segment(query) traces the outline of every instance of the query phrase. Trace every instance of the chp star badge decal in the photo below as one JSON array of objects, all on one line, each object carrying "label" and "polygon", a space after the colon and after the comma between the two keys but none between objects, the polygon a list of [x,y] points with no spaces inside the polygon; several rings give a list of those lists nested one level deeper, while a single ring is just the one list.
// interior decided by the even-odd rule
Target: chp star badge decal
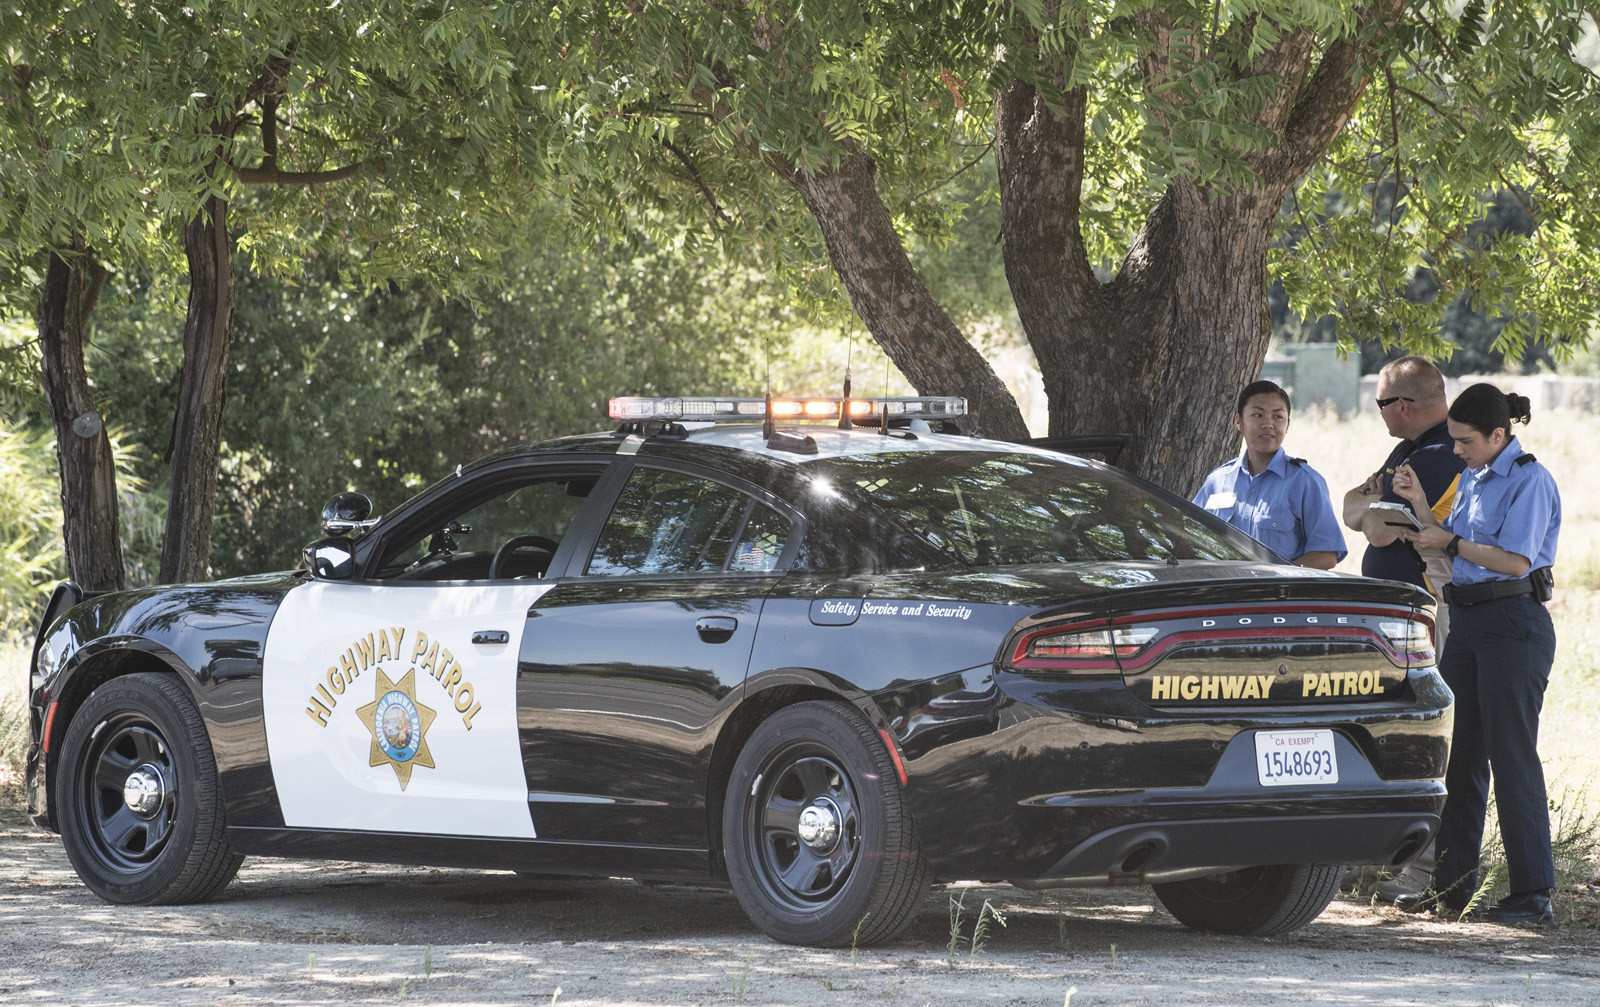
[{"label": "chp star badge decal", "polygon": [[427,744],[426,733],[436,716],[436,712],[418,702],[415,695],[415,668],[411,669],[397,683],[390,680],[381,668],[376,668],[376,697],[373,702],[357,709],[358,717],[372,735],[369,764],[374,767],[388,764],[392,766],[403,792],[409,782],[414,766],[436,768]]}]

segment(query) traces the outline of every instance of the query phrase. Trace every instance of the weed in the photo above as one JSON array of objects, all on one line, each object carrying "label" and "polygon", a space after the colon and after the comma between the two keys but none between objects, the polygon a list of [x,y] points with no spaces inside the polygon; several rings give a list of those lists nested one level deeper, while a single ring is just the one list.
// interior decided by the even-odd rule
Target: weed
[{"label": "weed", "polygon": [[822,986],[825,990],[832,991],[836,990],[837,988],[831,980],[823,978],[819,980]]},{"label": "weed", "polygon": [[1118,967],[1118,956],[1116,944],[1112,943],[1110,946],[1110,969],[1115,971]]},{"label": "weed", "polygon": [[550,1007],[556,1007],[557,1000],[563,991],[562,987],[558,985],[553,991],[551,996]]},{"label": "weed", "polygon": [[423,970],[424,978],[431,978],[432,966],[431,943],[425,946],[423,965]]},{"label": "weed", "polygon": [[850,960],[853,969],[858,968],[859,964],[859,950],[858,943],[860,930],[870,916],[870,912],[863,916],[852,931],[852,937],[850,953]]},{"label": "weed", "polygon": [[1475,913],[1487,903],[1491,892],[1495,889],[1505,872],[1504,863],[1494,863],[1485,874],[1481,884],[1472,895],[1457,920],[1463,920]]},{"label": "weed", "polygon": [[1063,1007],[1071,1007],[1071,1002],[1072,998],[1077,992],[1076,987],[1073,986],[1066,992],[1064,1000]]},{"label": "weed", "polygon": [[959,896],[953,895],[949,897],[949,937],[946,962],[948,969],[953,970],[956,966],[957,956],[962,937],[962,914],[966,889],[962,889]]},{"label": "weed", "polygon": [[409,985],[409,977],[402,979],[398,991],[398,999],[402,1001],[406,998]]},{"label": "weed", "polygon": [[314,981],[315,956],[314,952],[308,954],[308,979]]},{"label": "weed", "polygon": [[[967,951],[966,957],[969,962],[984,949],[990,932],[989,925],[991,921],[1004,928],[1007,924],[1003,914],[986,898],[980,908],[971,936],[966,939]],[[963,940],[964,899],[967,890],[963,889],[959,896],[949,896],[950,937],[947,947],[946,967],[953,970],[956,966]]]},{"label": "weed", "polygon": [[748,986],[750,969],[754,956],[754,951],[747,955],[742,968],[735,976],[733,986],[733,995],[736,1000],[744,999]]},{"label": "weed", "polygon": [[1003,927],[1007,926],[1007,921],[1001,912],[993,907],[987,898],[982,905],[969,942],[968,958],[969,962],[978,954],[982,953],[989,935],[988,921],[992,921]]}]

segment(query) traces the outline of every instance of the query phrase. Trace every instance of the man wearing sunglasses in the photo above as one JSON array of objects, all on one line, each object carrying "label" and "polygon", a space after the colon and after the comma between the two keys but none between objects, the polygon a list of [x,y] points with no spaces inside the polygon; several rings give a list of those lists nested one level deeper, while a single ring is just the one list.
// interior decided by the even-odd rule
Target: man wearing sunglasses
[{"label": "man wearing sunglasses", "polygon": [[[1448,406],[1444,378],[1435,365],[1418,356],[1404,356],[1385,365],[1379,373],[1375,403],[1390,435],[1401,439],[1378,470],[1344,496],[1341,518],[1348,527],[1362,532],[1369,542],[1362,559],[1362,576],[1410,582],[1426,588],[1437,596],[1451,578],[1451,560],[1439,551],[1420,552],[1397,536],[1395,528],[1384,522],[1382,514],[1369,509],[1372,502],[1406,503],[1391,487],[1396,468],[1405,463],[1417,474],[1436,520],[1443,520],[1450,512],[1464,460],[1454,453],[1454,443],[1447,429]],[[1432,845],[1395,878],[1379,883],[1376,890],[1381,899],[1392,902],[1400,895],[1427,888],[1434,860]],[[1439,604],[1436,617],[1435,652],[1441,652],[1448,630],[1448,606]]]}]

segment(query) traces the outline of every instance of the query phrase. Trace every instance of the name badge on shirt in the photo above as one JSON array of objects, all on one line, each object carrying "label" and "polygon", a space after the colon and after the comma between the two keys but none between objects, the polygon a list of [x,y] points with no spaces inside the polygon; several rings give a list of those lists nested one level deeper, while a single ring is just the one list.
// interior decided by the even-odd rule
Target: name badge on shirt
[{"label": "name badge on shirt", "polygon": [[1204,508],[1210,511],[1226,510],[1232,508],[1236,505],[1236,494],[1232,491],[1218,491],[1210,495]]}]

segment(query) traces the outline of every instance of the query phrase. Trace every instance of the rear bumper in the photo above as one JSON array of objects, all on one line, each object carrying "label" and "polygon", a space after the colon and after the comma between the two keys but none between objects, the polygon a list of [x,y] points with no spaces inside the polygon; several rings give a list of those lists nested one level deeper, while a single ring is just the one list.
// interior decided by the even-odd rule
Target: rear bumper
[{"label": "rear bumper", "polygon": [[1011,879],[1014,884],[1028,888],[1095,887],[1164,883],[1287,860],[1296,863],[1374,863],[1397,866],[1419,855],[1437,831],[1438,815],[1379,814],[1375,815],[1285,817],[1165,822],[1141,826],[1127,826],[1094,836],[1061,858],[1040,878]]},{"label": "rear bumper", "polygon": [[[912,701],[890,712],[907,758],[908,796],[924,855],[940,880],[1021,880],[1026,883],[1096,886],[1161,882],[1267,863],[1400,863],[1420,853],[1437,829],[1452,720],[1449,693],[1432,669],[1411,672],[1404,697],[1382,702],[1167,712],[1154,709],[1132,697],[1115,679],[1030,680],[1003,672],[991,683],[971,681],[959,692],[965,717],[955,717],[949,690],[941,696],[937,722]],[[1335,784],[1264,786],[1256,772],[1255,739],[1259,730],[1333,730],[1339,775]],[[889,699],[916,700],[909,690]]]},{"label": "rear bumper", "polygon": [[1360,752],[1343,734],[1334,736],[1341,774],[1338,784],[1267,787],[1257,781],[1254,764],[1254,731],[1242,731],[1227,748],[1205,787],[1049,795],[1020,810],[1044,837],[1069,819],[1075,830],[1089,824],[1094,831],[1020,881],[1044,887],[1143,884],[1180,880],[1247,866],[1283,863],[1403,864],[1422,852],[1436,833],[1445,792],[1442,780],[1380,781]]}]

